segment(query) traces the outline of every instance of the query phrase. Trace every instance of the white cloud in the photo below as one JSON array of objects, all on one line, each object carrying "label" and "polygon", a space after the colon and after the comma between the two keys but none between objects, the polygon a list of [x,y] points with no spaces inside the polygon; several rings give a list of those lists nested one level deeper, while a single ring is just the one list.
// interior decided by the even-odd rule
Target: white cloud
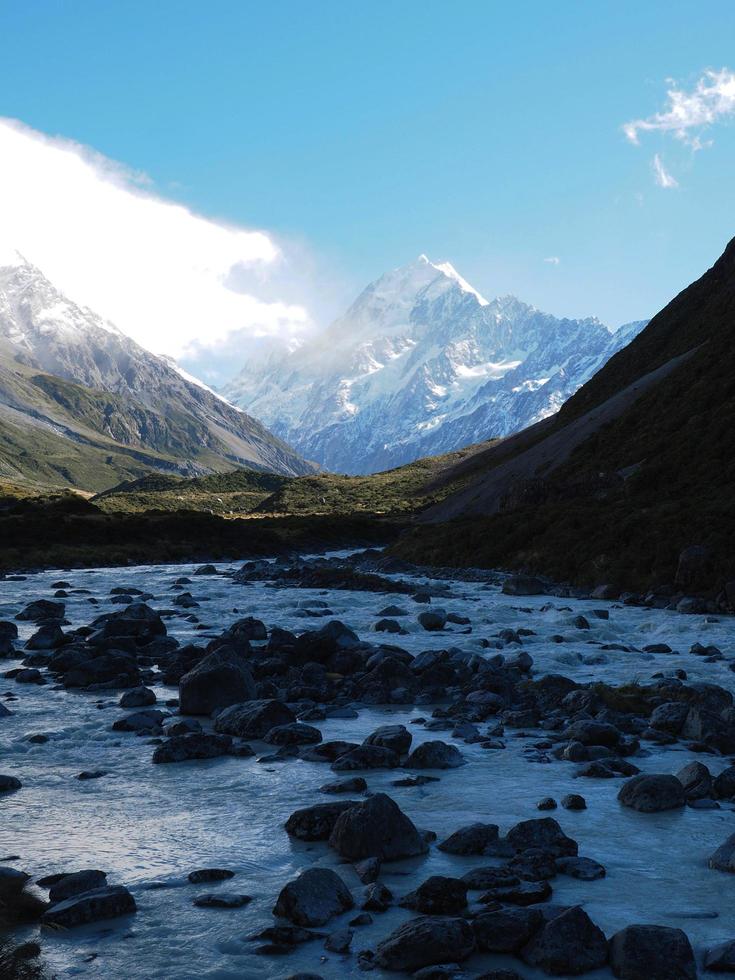
[{"label": "white cloud", "polygon": [[544,263],[550,264],[556,266],[560,264],[561,260],[558,256],[550,256],[543,259]]},{"label": "white cloud", "polygon": [[655,154],[652,162],[652,166],[654,173],[654,178],[658,186],[667,189],[676,188],[679,186],[677,180],[670,174],[666,170],[659,154]]},{"label": "white cloud", "polygon": [[667,94],[667,104],[664,110],[644,119],[638,119],[624,124],[623,130],[628,140],[636,145],[640,143],[640,133],[659,132],[670,134],[696,151],[710,144],[702,141],[701,134],[706,128],[735,114],[735,72],[723,67],[720,71],[706,70],[698,80],[692,91],[685,91],[672,82]]},{"label": "white cloud", "polygon": [[[287,286],[288,263],[281,249],[267,232],[241,229],[201,217],[182,206],[152,194],[147,179],[77,143],[41,134],[16,121],[0,118],[0,250],[14,248],[40,269],[71,298],[110,319],[134,339],[155,352],[186,358],[187,353],[231,347],[233,338],[273,337],[292,338],[312,327],[308,311]],[[231,364],[232,374],[242,364]]]}]

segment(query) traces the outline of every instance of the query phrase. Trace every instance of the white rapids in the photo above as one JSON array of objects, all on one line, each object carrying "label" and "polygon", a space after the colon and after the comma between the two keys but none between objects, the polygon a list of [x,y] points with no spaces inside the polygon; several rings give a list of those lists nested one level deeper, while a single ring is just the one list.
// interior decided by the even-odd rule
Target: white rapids
[{"label": "white rapids", "polygon": [[[282,826],[293,809],[330,800],[316,789],[335,777],[328,765],[295,761],[269,765],[231,757],[154,767],[149,739],[110,730],[121,713],[115,692],[84,694],[2,680],[0,694],[12,693],[18,700],[2,700],[14,713],[0,721],[0,772],[21,778],[23,789],[0,798],[0,861],[38,876],[96,867],[134,892],[138,914],[78,929],[40,933],[44,960],[53,976],[132,980],[280,980],[301,971],[336,979],[361,975],[356,952],[373,946],[411,913],[397,907],[356,929],[350,956],[326,952],[321,941],[304,944],[288,956],[257,956],[249,937],[274,922],[271,911],[280,888],[307,865],[335,866],[359,901],[361,886],[354,872],[325,845],[291,841]],[[523,752],[540,737],[506,731],[506,748],[498,751],[457,743],[469,764],[440,774],[440,781],[416,788],[393,788],[396,770],[365,772],[370,790],[387,790],[419,827],[443,836],[474,820],[498,823],[503,833],[519,820],[541,816],[534,805],[542,797],[582,792],[589,807],[583,812],[554,811],[565,832],[579,842],[580,854],[602,862],[608,877],[588,883],[561,876],[553,880],[554,904],[581,904],[608,936],[625,925],[643,922],[682,927],[700,959],[703,948],[734,936],[735,877],[707,869],[706,858],[735,828],[732,808],[641,814],[620,806],[615,797],[622,780],[573,779],[574,764],[531,762]],[[420,607],[405,596],[236,585],[227,577],[193,577],[189,589],[201,604],[196,614],[212,631],[197,631],[181,614],[167,620],[168,632],[182,641],[198,641],[248,614],[293,631],[320,627],[326,620],[304,618],[297,605],[310,598],[326,599],[333,614],[371,642],[395,642],[412,652],[453,646],[482,653],[480,642],[507,627],[533,629],[523,647],[534,659],[534,673],[559,672],[578,681],[646,681],[654,672],[685,668],[691,680],[707,680],[735,691],[733,620],[572,599],[510,597],[483,583],[448,581],[455,597],[434,603],[472,619],[472,634],[451,626],[439,633],[426,633],[415,620]],[[0,619],[11,619],[29,600],[52,597],[51,583],[61,578],[90,591],[100,602],[92,606],[86,593],[66,598],[67,617],[75,627],[122,607],[109,603],[111,587],[128,585],[154,594],[153,608],[170,608],[174,579],[194,572],[193,564],[45,572],[0,584]],[[428,733],[411,719],[430,716],[431,707],[361,708],[357,719],[314,722],[326,738],[360,740],[387,720],[409,724],[415,744],[430,738],[449,738],[449,733]],[[382,879],[398,898],[431,874],[459,875],[489,859],[447,856],[433,847],[426,857],[384,866]],[[644,743],[649,752],[634,760],[644,772],[675,772],[694,757],[707,762],[716,775],[728,761]],[[233,910],[199,909],[192,904],[196,894],[221,888],[254,896],[249,907]],[[393,637],[371,631],[380,608],[394,601],[409,608],[408,635]],[[527,978],[542,976],[512,957],[476,955],[465,968],[469,977],[491,968],[517,969]],[[230,867],[237,877],[221,885],[191,886],[186,873],[201,867]],[[666,642],[677,652],[666,655],[599,650],[603,643],[635,647]],[[709,664],[687,652],[695,641],[719,646],[726,660]],[[74,778],[81,770],[104,769],[109,775],[88,782]],[[329,922],[326,933],[347,924],[358,909]],[[575,630],[573,619],[586,613],[592,630]],[[27,742],[29,733],[49,733],[46,744]],[[31,926],[16,933],[17,940],[32,938],[38,931]],[[610,620],[594,618],[591,608],[609,608]],[[159,702],[176,695],[176,689],[159,687]],[[22,639],[34,632],[34,624],[18,623]],[[550,639],[560,632],[571,641],[561,646]],[[605,969],[589,977],[611,976]]]}]

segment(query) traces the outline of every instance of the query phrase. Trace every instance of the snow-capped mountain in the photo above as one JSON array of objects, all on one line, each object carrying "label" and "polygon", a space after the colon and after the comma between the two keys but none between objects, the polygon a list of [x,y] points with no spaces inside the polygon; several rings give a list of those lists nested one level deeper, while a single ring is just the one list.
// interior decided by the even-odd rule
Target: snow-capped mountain
[{"label": "snow-capped mountain", "polygon": [[644,327],[645,321],[628,324],[613,333],[597,319],[558,319],[510,296],[487,301],[447,263],[433,263],[423,254],[415,262],[387,273],[367,287],[341,319],[295,351],[275,353],[249,364],[223,391],[228,398],[256,416],[301,453],[329,469],[349,473],[370,473],[520,429],[552,413]]},{"label": "snow-capped mountain", "polygon": [[[172,361],[151,354],[104,319],[68,299],[38,269],[16,254],[13,260],[4,254],[0,269],[0,476],[28,475],[27,445],[35,445],[29,434],[35,428],[37,439],[53,440],[39,456],[59,455],[57,461],[37,460],[40,475],[53,480],[54,468],[65,482],[95,487],[114,484],[120,475],[153,468],[190,474],[248,466],[297,476],[315,469],[261,424],[180,370]],[[107,452],[116,463],[107,478],[96,468],[103,467]]]}]

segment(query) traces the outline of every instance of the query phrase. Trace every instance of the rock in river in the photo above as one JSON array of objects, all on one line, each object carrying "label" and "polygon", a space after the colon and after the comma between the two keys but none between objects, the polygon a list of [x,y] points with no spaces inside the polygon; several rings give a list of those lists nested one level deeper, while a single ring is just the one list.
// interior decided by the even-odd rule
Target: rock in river
[{"label": "rock in river", "polygon": [[351,894],[341,878],[329,868],[309,868],[282,889],[273,911],[274,915],[286,918],[300,926],[321,926],[334,916],[353,908],[354,904]]},{"label": "rock in river", "polygon": [[688,938],[682,930],[658,925],[631,925],[612,935],[609,946],[610,962],[614,975],[622,980],[697,980],[697,970],[694,955]]},{"label": "rock in river", "polygon": [[233,705],[224,709],[216,716],[214,728],[217,732],[245,738],[262,739],[273,727],[290,724],[298,719],[287,705],[277,700],[256,700]]},{"label": "rock in river", "polygon": [[443,769],[456,768],[464,764],[464,758],[457,748],[452,745],[439,740],[423,742],[411,752],[406,761],[405,767],[412,769]]},{"label": "rock in river", "polygon": [[404,923],[378,944],[375,959],[376,965],[387,970],[413,972],[427,966],[464,961],[474,951],[475,941],[471,926],[464,919],[434,916],[421,916]]},{"label": "rock in river", "polygon": [[328,842],[341,856],[353,860],[374,857],[389,861],[425,854],[428,849],[427,845],[412,822],[391,798],[385,794],[379,793],[358,804],[345,810],[338,818]]},{"label": "rock in river", "polygon": [[136,903],[130,892],[124,886],[110,886],[96,889],[80,894],[54,905],[43,914],[42,919],[43,924],[69,928],[136,912]]},{"label": "rock in river", "polygon": [[210,715],[213,711],[251,700],[255,697],[255,684],[243,656],[227,647],[210,654],[181,678],[179,686],[180,710],[182,714],[193,715]]},{"label": "rock in river", "polygon": [[681,782],[675,776],[666,774],[641,774],[633,777],[623,784],[618,794],[618,800],[624,805],[640,812],[650,813],[664,811],[685,806],[685,792]]},{"label": "rock in river", "polygon": [[530,965],[538,967],[547,973],[558,976],[576,976],[603,966],[608,960],[608,948],[605,935],[578,905],[565,911],[548,921],[533,937],[521,951],[522,958]]}]

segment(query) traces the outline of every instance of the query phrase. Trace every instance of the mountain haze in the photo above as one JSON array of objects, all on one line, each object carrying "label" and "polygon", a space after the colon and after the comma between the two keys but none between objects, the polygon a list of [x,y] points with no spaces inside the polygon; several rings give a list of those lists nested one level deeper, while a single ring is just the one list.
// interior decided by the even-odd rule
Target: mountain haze
[{"label": "mountain haze", "polygon": [[643,322],[630,323],[613,334],[596,318],[577,320],[555,318],[510,296],[487,301],[447,263],[433,263],[424,255],[408,265],[388,272],[365,289],[348,311],[324,332],[297,348],[253,361],[223,390],[227,397],[264,421],[275,433],[329,470],[358,474],[372,472],[516,431],[555,412],[569,397],[642,328]]},{"label": "mountain haze", "polygon": [[0,476],[100,489],[152,469],[191,475],[242,466],[294,475],[313,472],[313,468],[262,425],[183,373],[169,360],[153,355],[96,314],[70,301],[35,267],[18,256],[0,267]]}]

